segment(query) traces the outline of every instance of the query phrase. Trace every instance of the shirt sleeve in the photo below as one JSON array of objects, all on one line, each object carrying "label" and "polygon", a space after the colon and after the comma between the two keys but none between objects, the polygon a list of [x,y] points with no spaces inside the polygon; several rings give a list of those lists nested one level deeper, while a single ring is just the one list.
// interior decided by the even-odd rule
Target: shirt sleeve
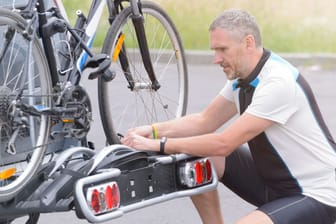
[{"label": "shirt sleeve", "polygon": [[292,77],[287,77],[278,75],[270,78],[265,79],[256,89],[253,96],[252,101],[248,108],[247,107],[246,112],[255,116],[267,119],[283,124],[285,124],[288,120],[298,109],[297,100],[296,100],[298,92],[296,82]]},{"label": "shirt sleeve", "polygon": [[232,84],[233,82],[229,80],[228,80],[223,88],[220,92],[219,94],[226,98],[228,100],[232,102],[236,101],[234,100],[234,96],[232,88]]}]

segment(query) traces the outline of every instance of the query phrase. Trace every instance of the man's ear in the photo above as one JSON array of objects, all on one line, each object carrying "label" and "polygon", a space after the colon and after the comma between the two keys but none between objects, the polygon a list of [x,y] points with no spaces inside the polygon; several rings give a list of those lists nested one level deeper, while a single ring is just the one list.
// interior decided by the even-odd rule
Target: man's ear
[{"label": "man's ear", "polygon": [[244,38],[244,40],[246,48],[255,48],[255,39],[253,35],[250,34],[248,35]]}]

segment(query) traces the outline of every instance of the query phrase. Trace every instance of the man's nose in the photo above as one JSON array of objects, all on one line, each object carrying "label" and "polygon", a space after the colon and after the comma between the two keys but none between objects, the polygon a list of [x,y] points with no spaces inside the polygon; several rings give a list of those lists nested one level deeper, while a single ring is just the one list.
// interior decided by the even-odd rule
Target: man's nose
[{"label": "man's nose", "polygon": [[221,64],[223,60],[222,56],[220,55],[221,54],[215,53],[213,59],[213,63],[216,64]]}]

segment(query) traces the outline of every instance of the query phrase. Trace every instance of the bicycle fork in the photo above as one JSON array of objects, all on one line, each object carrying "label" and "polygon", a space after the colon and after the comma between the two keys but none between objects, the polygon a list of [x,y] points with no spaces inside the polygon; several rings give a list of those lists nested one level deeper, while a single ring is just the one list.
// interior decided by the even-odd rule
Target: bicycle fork
[{"label": "bicycle fork", "polygon": [[[160,84],[157,79],[154,71],[153,66],[150,55],[145,31],[144,26],[144,20],[142,15],[139,9],[141,6],[137,5],[142,3],[137,3],[137,0],[131,0],[130,3],[132,8],[133,14],[132,20],[136,33],[140,51],[143,63],[149,77],[152,83],[151,88],[156,91],[160,88]],[[134,87],[134,83],[133,81],[131,88],[132,90]]]}]

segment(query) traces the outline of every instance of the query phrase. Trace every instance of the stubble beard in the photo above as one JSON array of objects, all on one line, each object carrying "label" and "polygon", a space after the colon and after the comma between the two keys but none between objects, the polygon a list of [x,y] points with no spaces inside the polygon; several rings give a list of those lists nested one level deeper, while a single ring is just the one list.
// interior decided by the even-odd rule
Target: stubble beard
[{"label": "stubble beard", "polygon": [[240,77],[239,73],[236,72],[232,70],[229,72],[225,72],[224,70],[224,74],[225,73],[228,80],[234,80]]}]

